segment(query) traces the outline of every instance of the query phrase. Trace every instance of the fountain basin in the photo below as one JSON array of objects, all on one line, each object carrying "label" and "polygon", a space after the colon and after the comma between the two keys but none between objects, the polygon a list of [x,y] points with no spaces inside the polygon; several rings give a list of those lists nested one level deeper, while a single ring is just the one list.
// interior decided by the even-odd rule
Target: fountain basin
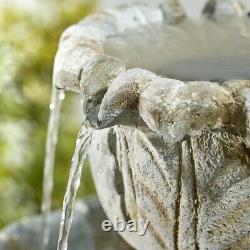
[{"label": "fountain basin", "polygon": [[250,21],[248,13],[227,1],[209,1],[199,18],[194,20],[186,16],[184,10],[178,5],[134,5],[93,15],[65,31],[61,39],[58,53],[55,61],[54,82],[56,87],[74,89],[82,94],[84,115],[87,125],[102,128],[94,133],[89,155],[98,194],[103,207],[111,221],[116,216],[125,221],[132,219],[150,219],[148,232],[142,237],[134,232],[126,231],[120,234],[130,244],[137,249],[247,249],[250,243],[250,221],[249,196],[250,174],[248,148],[249,144],[249,104],[250,72],[248,66],[250,62]]},{"label": "fountain basin", "polygon": [[190,80],[207,81],[222,81],[238,79],[250,79],[248,67],[250,60],[249,30],[250,24],[249,16],[245,13],[241,15],[232,7],[217,3],[217,11],[205,13],[198,19],[187,18],[181,8],[162,5],[155,6],[141,5],[106,11],[99,14],[90,16],[78,24],[67,29],[62,36],[57,56],[55,61],[54,76],[54,82],[57,87],[81,91],[83,97],[85,115],[95,124],[97,109],[108,87],[114,78],[127,69],[136,68],[142,68],[153,72],[161,76],[186,81]]}]

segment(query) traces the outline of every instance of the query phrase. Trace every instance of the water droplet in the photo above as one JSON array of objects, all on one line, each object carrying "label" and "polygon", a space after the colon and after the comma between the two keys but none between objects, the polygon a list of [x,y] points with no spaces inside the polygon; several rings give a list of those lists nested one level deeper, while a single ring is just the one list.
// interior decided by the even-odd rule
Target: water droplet
[{"label": "water droplet", "polygon": [[55,106],[55,104],[51,103],[49,106],[50,111],[51,110],[54,110]]},{"label": "water droplet", "polygon": [[65,93],[63,92],[62,91],[59,95],[59,99],[62,100],[64,100],[65,96]]}]

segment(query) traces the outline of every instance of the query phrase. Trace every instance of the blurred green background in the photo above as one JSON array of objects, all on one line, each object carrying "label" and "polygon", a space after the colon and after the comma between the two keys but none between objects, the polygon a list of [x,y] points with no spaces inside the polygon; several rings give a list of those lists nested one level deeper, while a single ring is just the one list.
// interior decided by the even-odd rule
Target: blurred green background
[{"label": "blurred green background", "polygon": [[[49,113],[49,105],[51,90],[53,62],[60,35],[68,26],[80,20],[95,9],[95,1],[63,0],[24,1],[18,1],[18,3],[0,4],[0,158],[0,228],[21,217],[40,213],[45,145],[47,124]],[[67,93],[63,106],[55,166],[55,183],[53,195],[53,209],[61,207],[66,186],[70,163],[75,144],[77,133],[81,123],[79,118],[80,110],[80,98],[75,94]],[[78,195],[83,196],[95,192],[88,166],[84,171],[82,183]]]}]

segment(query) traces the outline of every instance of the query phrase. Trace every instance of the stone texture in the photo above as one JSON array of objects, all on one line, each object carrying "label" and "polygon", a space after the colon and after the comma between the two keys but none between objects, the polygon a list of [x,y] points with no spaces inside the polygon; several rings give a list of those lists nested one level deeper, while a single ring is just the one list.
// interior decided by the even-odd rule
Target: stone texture
[{"label": "stone texture", "polygon": [[201,1],[195,15],[200,18],[195,20],[185,16],[185,8],[164,4],[135,4],[93,15],[67,30],[62,37],[55,65],[54,84],[58,87],[69,87],[74,85],[82,93],[84,116],[89,126],[97,126],[100,130],[95,130],[90,150],[90,160],[97,191],[102,205],[106,213],[111,220],[116,216],[125,221],[142,218],[150,220],[149,228],[144,237],[127,231],[120,234],[135,249],[203,249],[249,249],[250,241],[250,222],[249,189],[250,183],[249,148],[249,95],[250,81],[231,79],[249,79],[249,29],[250,25],[247,10],[239,1]]},{"label": "stone texture", "polygon": [[137,129],[120,126],[114,128],[102,130],[95,133],[90,153],[90,158],[94,177],[98,193],[102,204],[108,216],[112,221],[117,216],[125,221],[141,218],[150,220],[149,228],[145,236],[141,237],[135,233],[125,232],[121,234],[135,249],[248,249],[250,242],[250,217],[249,194],[250,176],[249,157],[244,140],[234,127],[229,127],[201,131],[187,138],[181,142],[173,143],[164,142],[158,135],[144,134]]}]

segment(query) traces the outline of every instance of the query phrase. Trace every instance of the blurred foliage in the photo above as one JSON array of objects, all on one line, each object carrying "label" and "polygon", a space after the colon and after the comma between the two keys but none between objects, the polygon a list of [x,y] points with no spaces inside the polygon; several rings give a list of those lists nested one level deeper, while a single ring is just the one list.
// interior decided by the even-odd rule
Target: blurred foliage
[{"label": "blurred foliage", "polygon": [[[78,21],[93,10],[93,1],[89,2],[76,0],[44,0],[39,2],[35,1],[39,5],[31,10],[22,9],[13,5],[3,7],[0,11],[0,126],[0,153],[1,157],[0,166],[0,228],[10,222],[22,216],[28,216],[40,212],[42,189],[42,180],[47,123],[49,114],[49,104],[51,89],[53,62],[60,35],[66,27]],[[76,107],[80,106],[79,97],[74,94],[67,94],[63,107],[58,146],[56,158],[55,184],[53,196],[53,208],[61,207],[69,170],[69,165],[74,148],[77,131],[80,126],[80,122],[77,118],[77,112]],[[84,178],[79,194],[84,195],[94,192],[89,168],[84,168]]]}]

